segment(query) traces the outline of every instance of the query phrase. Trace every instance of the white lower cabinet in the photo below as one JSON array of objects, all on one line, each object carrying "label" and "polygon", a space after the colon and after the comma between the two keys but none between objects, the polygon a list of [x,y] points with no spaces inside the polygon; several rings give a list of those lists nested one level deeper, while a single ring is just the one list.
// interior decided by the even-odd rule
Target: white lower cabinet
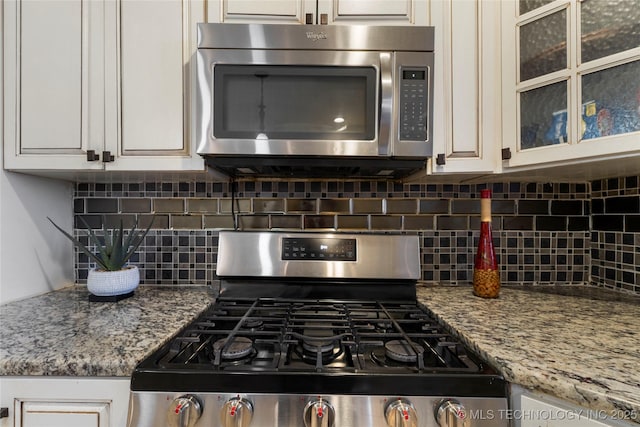
[{"label": "white lower cabinet", "polygon": [[130,378],[68,378],[18,377],[0,377],[0,406],[9,410],[8,418],[0,418],[0,427],[124,427],[126,423],[129,395]]},{"label": "white lower cabinet", "polygon": [[512,389],[512,408],[506,416],[511,419],[513,427],[630,427],[639,425],[630,421],[634,419],[637,420],[640,415],[632,411],[624,410],[611,414],[603,410],[585,408],[541,393],[531,392],[515,385]]}]

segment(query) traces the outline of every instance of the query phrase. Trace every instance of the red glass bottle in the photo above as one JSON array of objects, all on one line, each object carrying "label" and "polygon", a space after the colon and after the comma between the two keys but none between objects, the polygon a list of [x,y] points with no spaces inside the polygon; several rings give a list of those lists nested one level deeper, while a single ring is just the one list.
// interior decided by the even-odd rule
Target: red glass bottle
[{"label": "red glass bottle", "polygon": [[492,237],[491,208],[491,189],[483,189],[481,192],[481,225],[480,236],[475,261],[473,277],[473,291],[475,295],[485,298],[495,298],[499,296],[500,286],[500,275]]}]

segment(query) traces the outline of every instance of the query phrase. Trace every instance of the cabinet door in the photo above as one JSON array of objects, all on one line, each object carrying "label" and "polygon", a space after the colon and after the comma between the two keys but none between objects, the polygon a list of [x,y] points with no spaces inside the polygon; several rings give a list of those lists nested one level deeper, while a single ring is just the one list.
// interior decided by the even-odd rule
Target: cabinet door
[{"label": "cabinet door", "polygon": [[316,4],[316,0],[272,0],[268,1],[260,0],[218,0],[209,2],[209,22],[265,22],[299,24],[306,24],[307,14],[311,20],[315,20]]},{"label": "cabinet door", "polygon": [[572,161],[598,161],[632,155],[640,155],[640,81],[636,78],[640,72],[640,37],[637,24],[640,19],[640,2],[623,0],[566,0],[551,2],[547,1],[527,2],[503,1],[503,137],[503,145],[511,150],[511,158],[505,166],[512,167],[546,164],[565,164]]},{"label": "cabinet door", "polygon": [[513,427],[627,427],[638,426],[632,421],[637,419],[637,414],[632,410],[616,410],[614,415],[603,409],[589,409],[543,393],[530,391],[518,385],[511,384],[511,410],[505,414],[512,422]]},{"label": "cabinet door", "polygon": [[365,24],[369,23],[415,25],[427,25],[428,19],[428,0],[277,0],[209,0],[209,22],[244,22],[318,24],[352,24],[356,23]]},{"label": "cabinet door", "polygon": [[107,74],[109,92],[118,96],[107,99],[107,144],[115,159],[107,165],[107,170],[203,170],[203,160],[196,155],[190,132],[193,108],[191,95],[195,68],[192,60],[196,47],[196,22],[204,22],[204,5],[203,1],[179,0],[118,0],[109,10],[107,19],[115,23],[118,31],[108,39],[108,54],[113,55],[114,61],[107,61],[109,68]]},{"label": "cabinet door", "polygon": [[15,405],[16,418],[15,425],[21,427],[109,427],[109,402],[86,403],[70,402],[49,402],[27,401],[16,400]]},{"label": "cabinet door", "polygon": [[89,427],[121,427],[126,426],[130,378],[62,377],[8,377],[0,376],[0,406],[9,408],[9,417],[0,419],[0,426],[43,427],[70,427],[74,426]]},{"label": "cabinet door", "polygon": [[434,157],[432,161],[433,173],[497,173],[498,162],[496,157],[499,138],[500,120],[500,69],[499,32],[500,14],[499,3],[492,1],[471,1],[453,2],[446,0],[433,0],[432,5],[432,25],[436,27],[434,105]]},{"label": "cabinet door", "polygon": [[101,162],[87,162],[87,150],[101,151],[104,143],[102,39],[103,41],[102,1],[84,0],[8,0],[3,2],[4,118],[5,169],[102,169]]},{"label": "cabinet door", "polygon": [[318,23],[342,24],[375,23],[383,25],[426,25],[429,21],[429,6],[430,0],[370,0],[366,1],[358,0],[318,0]]}]

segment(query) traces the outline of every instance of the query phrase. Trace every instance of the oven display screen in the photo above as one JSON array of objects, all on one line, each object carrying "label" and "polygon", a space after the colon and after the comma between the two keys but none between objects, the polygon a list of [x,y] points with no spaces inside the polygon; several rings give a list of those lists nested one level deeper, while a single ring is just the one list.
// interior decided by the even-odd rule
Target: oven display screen
[{"label": "oven display screen", "polygon": [[356,239],[316,238],[283,238],[282,243],[282,260],[309,260],[332,261],[356,261]]}]

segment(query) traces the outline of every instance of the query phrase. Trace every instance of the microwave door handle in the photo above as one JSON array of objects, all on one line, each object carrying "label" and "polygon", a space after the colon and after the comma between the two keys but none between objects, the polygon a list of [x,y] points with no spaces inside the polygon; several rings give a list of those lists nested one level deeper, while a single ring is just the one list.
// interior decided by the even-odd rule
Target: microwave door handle
[{"label": "microwave door handle", "polygon": [[379,124],[378,147],[378,154],[386,156],[390,155],[391,127],[392,123],[393,95],[392,60],[392,54],[388,52],[380,52],[380,113]]}]

